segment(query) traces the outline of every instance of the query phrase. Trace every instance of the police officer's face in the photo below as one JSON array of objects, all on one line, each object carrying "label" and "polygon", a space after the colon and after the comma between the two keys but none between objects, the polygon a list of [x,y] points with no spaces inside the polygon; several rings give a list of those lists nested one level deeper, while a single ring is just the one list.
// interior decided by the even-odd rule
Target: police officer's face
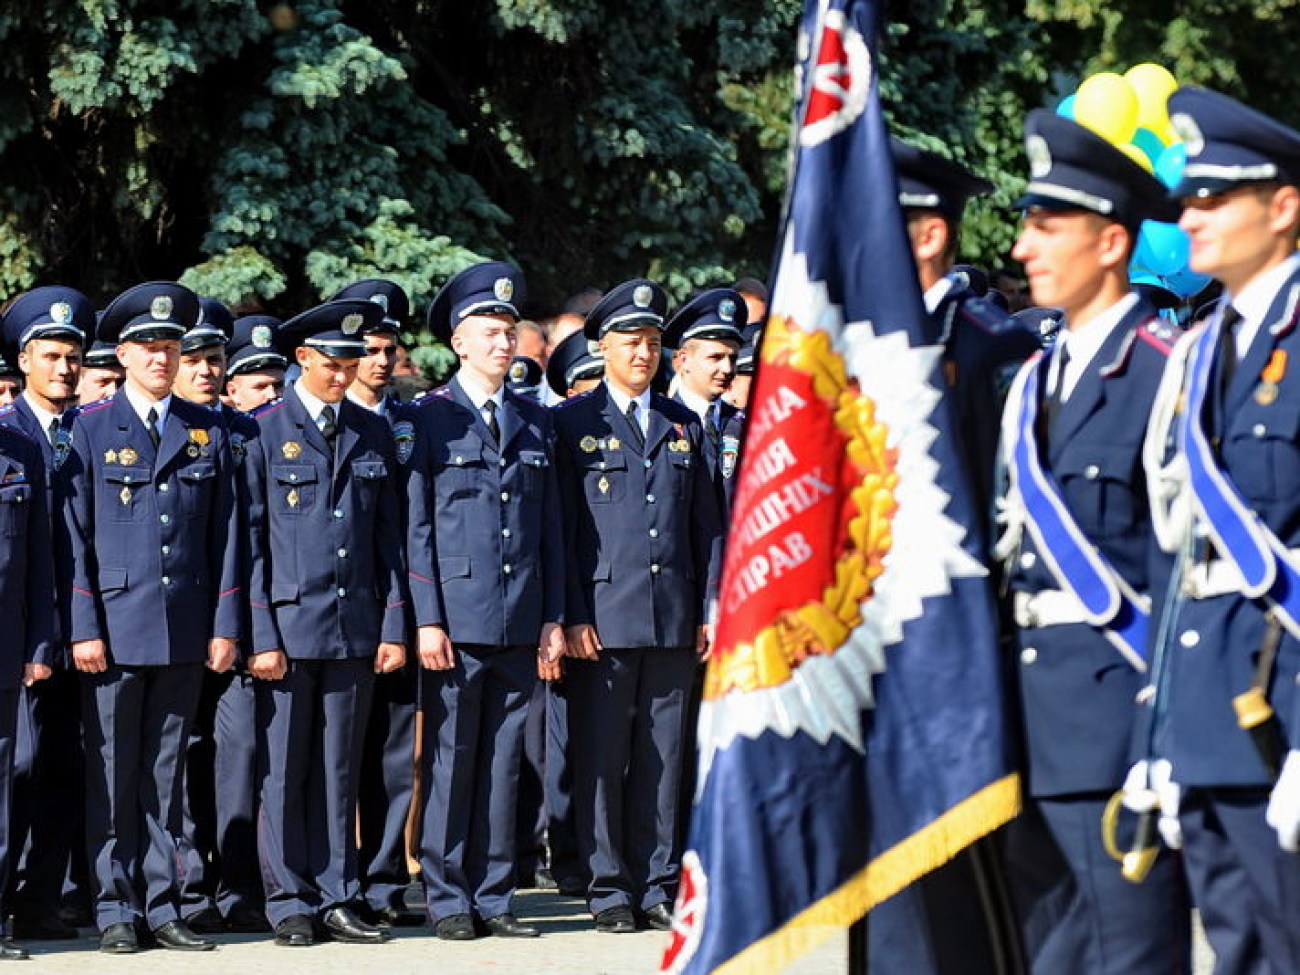
[{"label": "police officer's face", "polygon": [[0,377],[0,406],[7,406],[13,403],[16,398],[21,394],[22,390],[21,381],[15,378],[9,377]]},{"label": "police officer's face", "polygon": [[109,367],[86,367],[82,369],[76,393],[78,401],[83,404],[95,402],[113,396],[124,381],[124,373],[120,369]]},{"label": "police officer's face", "polygon": [[48,400],[58,403],[70,401],[75,397],[81,366],[81,349],[79,344],[58,339],[37,339],[28,343],[18,358],[19,367],[26,374],[26,386],[35,393]]},{"label": "police officer's face", "polygon": [[1184,211],[1178,224],[1190,235],[1190,266],[1192,270],[1218,278],[1230,292],[1238,292],[1257,274],[1281,260],[1294,250],[1294,228],[1300,217],[1300,191],[1293,187],[1262,186],[1254,185],[1203,198],[1189,197],[1183,200]]},{"label": "police officer's face", "polygon": [[307,391],[323,402],[335,404],[343,400],[349,387],[355,379],[359,360],[354,358],[338,359],[327,356],[315,349],[301,345],[296,351],[296,358],[301,368],[301,379]]},{"label": "police officer's face", "polygon": [[216,346],[182,354],[174,388],[177,395],[189,401],[214,406],[218,401],[226,369],[226,355],[223,347]]},{"label": "police officer's face", "polygon": [[233,408],[246,412],[250,411],[280,396],[284,385],[284,370],[271,369],[239,374],[228,379],[227,389]]},{"label": "police officer's face", "polygon": [[180,359],[180,339],[159,339],[145,342],[128,341],[117,346],[116,352],[119,361],[125,369],[127,381],[142,391],[160,400],[169,393],[178,370]]},{"label": "police officer's face", "polygon": [[653,327],[647,327],[632,331],[619,332],[611,331],[600,339],[600,347],[604,355],[606,380],[619,389],[632,395],[639,395],[649,387],[660,362],[662,341],[660,329]]},{"label": "police officer's face", "polygon": [[1127,262],[1127,232],[1119,225],[1096,214],[1080,210],[1058,211],[1031,208],[1026,214],[1011,257],[1023,264],[1035,304],[1063,308],[1068,313],[1087,307],[1101,289],[1107,273]]},{"label": "police officer's face", "polygon": [[385,388],[391,379],[397,362],[397,337],[390,333],[377,333],[365,335],[366,354],[359,360],[356,382],[377,394]]},{"label": "police officer's face", "polygon": [[691,339],[676,353],[674,365],[679,381],[690,392],[711,401],[715,400],[727,390],[734,377],[738,347],[736,343],[710,339]]},{"label": "police officer's face", "polygon": [[517,343],[517,330],[515,320],[508,315],[473,315],[460,322],[451,338],[451,345],[461,361],[461,368],[466,369],[494,388],[503,382],[516,355]]},{"label": "police officer's face", "polygon": [[734,406],[743,409],[747,406],[752,384],[752,375],[737,374],[733,379],[725,398]]}]

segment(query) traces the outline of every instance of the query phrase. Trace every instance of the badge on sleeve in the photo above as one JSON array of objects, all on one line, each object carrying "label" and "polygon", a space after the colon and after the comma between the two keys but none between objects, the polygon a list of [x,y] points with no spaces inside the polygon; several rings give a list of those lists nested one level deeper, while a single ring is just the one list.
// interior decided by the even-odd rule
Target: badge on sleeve
[{"label": "badge on sleeve", "polygon": [[737,465],[739,449],[739,442],[737,437],[731,436],[723,436],[720,454],[720,468],[723,478],[730,479],[733,475]]},{"label": "badge on sleeve", "polygon": [[399,421],[393,425],[393,434],[396,446],[397,460],[403,465],[407,464],[413,452],[415,439],[413,423],[406,421]]},{"label": "badge on sleeve", "polygon": [[73,439],[71,430],[61,428],[56,431],[53,448],[54,456],[54,466],[57,470],[67,459],[71,451]]}]

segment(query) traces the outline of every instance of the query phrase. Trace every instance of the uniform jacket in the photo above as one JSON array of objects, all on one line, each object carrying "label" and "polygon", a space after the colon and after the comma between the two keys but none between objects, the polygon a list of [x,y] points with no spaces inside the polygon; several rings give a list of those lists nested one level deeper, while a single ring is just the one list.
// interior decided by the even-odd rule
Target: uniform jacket
[{"label": "uniform jacket", "polygon": [[652,393],[645,451],[636,449],[629,421],[615,406],[604,383],[589,392],[566,401],[554,409],[566,536],[567,624],[594,623],[602,645],[613,648],[694,646],[696,627],[706,621],[709,598],[714,594],[719,570],[721,523],[715,490],[704,457],[700,421],[691,409]]},{"label": "uniform jacket", "polygon": [[288,386],[284,397],[254,412],[260,435],[247,443],[243,471],[248,501],[249,565],[248,581],[252,622],[251,653],[280,649],[293,659],[336,659],[374,655],[380,642],[405,643],[406,584],[397,489],[398,470],[392,435],[385,420],[346,400],[339,404],[335,459],[295,390]]},{"label": "uniform jacket", "polygon": [[72,448],[59,473],[69,551],[62,573],[69,585],[69,642],[104,638],[113,663],[126,666],[200,662],[206,658],[208,640],[213,637],[240,638],[243,593],[239,576],[233,461],[219,412],[172,397],[156,450],[125,394],[121,389],[114,397],[77,409],[72,422]]},{"label": "uniform jacket", "polygon": [[[719,511],[725,519],[730,510],[730,504],[738,471],[739,447],[745,416],[744,412],[725,400],[720,400],[718,433],[712,434],[702,425],[703,432],[702,441],[705,461],[709,476],[715,487]],[[672,400],[686,406],[680,398],[675,396]]]},{"label": "uniform jacket", "polygon": [[[1115,327],[1049,426],[1041,408],[1040,456],[1050,471],[1077,526],[1119,575],[1140,595],[1165,585],[1168,567],[1153,540],[1141,452],[1145,427],[1173,337],[1151,307],[1140,301]],[[1019,630],[1019,676],[1030,765],[1030,792],[1037,797],[1113,790],[1121,785],[1131,760],[1136,695],[1147,680],[1094,628],[1083,622]],[[1008,569],[1012,591],[1033,593],[1062,588],[1025,531],[1018,555]]]},{"label": "uniform jacket", "polygon": [[554,457],[555,439],[551,415],[541,404],[506,390],[497,417],[502,442],[499,447],[461,384],[456,380],[424,397],[401,417],[413,423],[414,438],[407,468],[408,544],[410,583],[417,624],[443,626],[454,642],[502,646],[537,643],[543,623],[564,621],[564,543]]},{"label": "uniform jacket", "polygon": [[0,567],[0,615],[5,620],[4,639],[0,641],[0,688],[13,689],[21,684],[24,663],[33,662],[51,666],[57,661],[54,639],[55,609],[55,585],[45,467],[38,444],[17,431],[0,425]]}]

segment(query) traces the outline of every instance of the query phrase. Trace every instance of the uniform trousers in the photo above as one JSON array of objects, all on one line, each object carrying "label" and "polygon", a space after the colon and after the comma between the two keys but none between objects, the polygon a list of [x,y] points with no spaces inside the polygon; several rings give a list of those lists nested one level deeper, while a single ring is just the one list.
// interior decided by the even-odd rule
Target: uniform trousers
[{"label": "uniform trousers", "polygon": [[699,662],[691,648],[603,649],[598,660],[568,660],[570,751],[573,762],[579,842],[591,875],[588,897],[593,914],[618,906],[646,909],[674,901],[680,866],[678,831],[681,768],[685,753],[687,703]]},{"label": "uniform trousers", "polygon": [[[11,814],[13,802],[13,776],[18,719],[20,708],[20,688],[0,689],[0,919],[7,919],[9,912],[9,876],[16,845],[11,825]],[[61,874],[56,880],[62,882]]]},{"label": "uniform trousers", "polygon": [[429,913],[435,921],[457,914],[474,914],[485,920],[510,912],[516,880],[515,862],[518,777],[522,758],[527,707],[537,678],[537,646],[501,647],[461,644],[456,645],[457,666],[447,671],[422,671],[422,698],[425,714],[422,762],[423,821],[420,857]]},{"label": "uniform trousers", "polygon": [[142,916],[151,931],[181,917],[177,837],[181,833],[184,780],[183,767],[190,725],[198,702],[204,668],[200,663],[153,666],[122,666],[111,663],[103,673],[81,674],[84,740],[86,755],[86,842],[93,876],[96,924],[101,931],[114,923],[133,923]]},{"label": "uniform trousers", "polygon": [[366,729],[361,766],[359,816],[361,884],[363,898],[371,908],[404,910],[404,894],[411,880],[407,856],[406,829],[414,793],[417,677],[418,660],[393,673],[377,676],[371,709]]},{"label": "uniform trousers", "polygon": [[[546,684],[546,709],[544,781],[547,839],[552,875],[561,889],[587,888],[589,881],[586,864],[580,851],[577,836],[576,813],[573,802],[573,764],[570,751],[568,707],[568,681],[561,680]],[[573,661],[565,660],[566,669]]]},{"label": "uniform trousers", "polygon": [[311,915],[357,901],[360,892],[356,839],[356,809],[362,746],[374,685],[374,658],[368,657],[322,660],[289,659],[287,675],[277,681],[257,680],[254,684],[261,802],[258,834],[267,918],[274,926],[294,915]]}]

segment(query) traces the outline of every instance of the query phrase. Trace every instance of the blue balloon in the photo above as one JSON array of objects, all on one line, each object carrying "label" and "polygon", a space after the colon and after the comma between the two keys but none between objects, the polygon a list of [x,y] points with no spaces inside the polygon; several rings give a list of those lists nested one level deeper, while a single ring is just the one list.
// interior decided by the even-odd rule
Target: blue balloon
[{"label": "blue balloon", "polygon": [[1206,287],[1211,281],[1210,276],[1200,274],[1185,268],[1168,276],[1166,285],[1169,289],[1183,298],[1188,298],[1198,293]]},{"label": "blue balloon", "polygon": [[1153,162],[1155,174],[1165,186],[1172,189],[1181,179],[1185,167],[1187,156],[1186,146],[1180,141],[1165,148]]},{"label": "blue balloon", "polygon": [[1190,256],[1190,245],[1187,235],[1177,224],[1152,221],[1143,222],[1133,260],[1134,265],[1163,277],[1167,277],[1185,268]]},{"label": "blue balloon", "polygon": [[1164,152],[1166,148],[1159,136],[1150,129],[1139,127],[1130,141],[1151,161],[1153,168],[1157,161]]},{"label": "blue balloon", "polygon": [[1075,106],[1076,96],[1073,93],[1062,100],[1057,107],[1056,114],[1063,117],[1073,120],[1075,119]]}]

